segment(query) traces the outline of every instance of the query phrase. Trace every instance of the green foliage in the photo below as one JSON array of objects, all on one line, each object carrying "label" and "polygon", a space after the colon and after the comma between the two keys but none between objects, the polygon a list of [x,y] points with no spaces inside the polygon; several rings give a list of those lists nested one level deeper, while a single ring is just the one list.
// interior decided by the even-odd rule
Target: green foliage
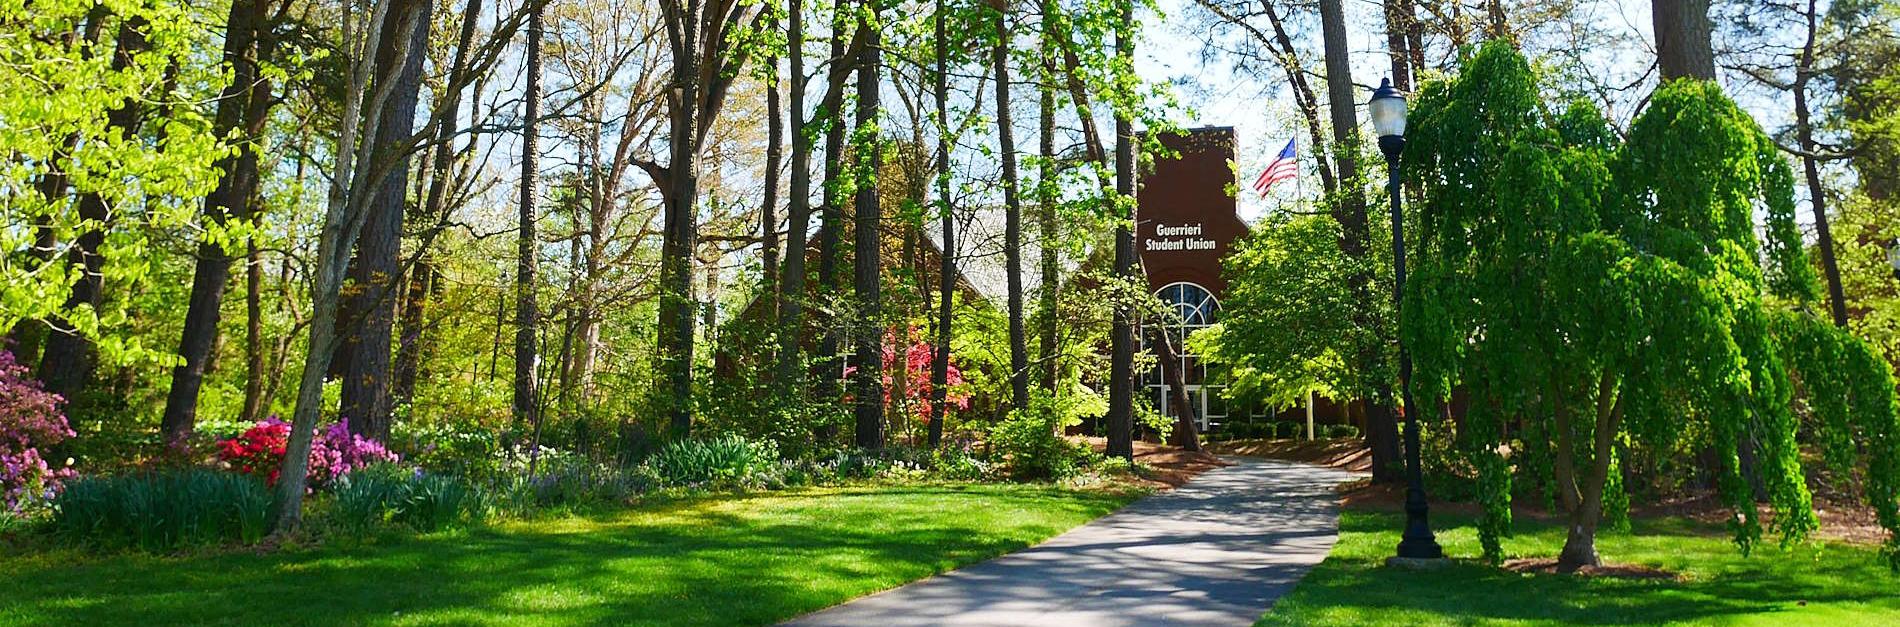
[{"label": "green foliage", "polygon": [[115,547],[129,546],[152,552],[165,552],[193,546],[231,542],[250,544],[260,541],[268,530],[267,519],[273,495],[260,480],[246,475],[202,469],[193,469],[83,478],[68,483],[53,505],[52,532],[68,541]]},{"label": "green foliage", "polygon": [[1009,477],[1019,481],[1042,481],[1066,479],[1080,474],[1096,455],[1086,447],[1062,437],[1061,430],[1079,423],[1062,404],[1039,390],[1034,390],[1027,408],[1012,411],[990,434],[990,442],[996,453],[1006,459]]},{"label": "green foliage", "polygon": [[[1368,271],[1339,250],[1340,225],[1328,215],[1271,217],[1238,243],[1222,264],[1229,287],[1222,300],[1223,320],[1215,326],[1196,332],[1184,342],[1187,350],[1220,367],[1230,399],[1273,406],[1287,406],[1303,401],[1309,392],[1339,399],[1362,398],[1371,380],[1353,367],[1353,356],[1360,344],[1378,341],[1378,332],[1354,323],[1357,304],[1348,288],[1350,275]],[[1384,319],[1391,312],[1385,308],[1377,314]]]},{"label": "green foliage", "polygon": [[387,524],[397,524],[425,533],[478,523],[487,516],[489,508],[484,491],[464,479],[448,475],[430,474],[386,464],[369,467],[346,475],[336,483],[330,518],[340,531],[360,534]]},{"label": "green foliage", "polygon": [[[75,0],[0,5],[0,117],[0,143],[9,150],[9,167],[0,170],[4,221],[0,227],[0,271],[0,329],[22,321],[60,320],[59,331],[87,336],[106,363],[170,363],[170,345],[153,346],[149,335],[137,334],[136,308],[154,304],[131,298],[106,299],[100,306],[68,302],[72,287],[87,269],[33,255],[12,254],[32,247],[37,236],[69,244],[85,233],[100,233],[98,264],[108,290],[121,291],[163,281],[158,272],[172,232],[198,228],[196,202],[212,189],[218,172],[211,164],[229,151],[179,85],[194,85],[215,92],[226,79],[219,67],[204,64],[203,48],[210,39],[208,25],[193,5],[175,0],[99,3]],[[166,106],[168,115],[135,130],[107,123],[113,109]],[[149,49],[121,60],[115,53],[118,32],[137,27],[144,35]],[[81,196],[97,196],[105,215],[81,215]],[[46,195],[37,184],[51,180],[66,185]],[[228,232],[206,233],[209,242],[231,241]]]},{"label": "green foliage", "polygon": [[778,456],[776,447],[768,442],[750,442],[738,436],[720,436],[711,438],[679,440],[668,444],[645,462],[666,485],[681,486],[743,484],[774,463]]},{"label": "green foliage", "polygon": [[1323,432],[1325,437],[1330,438],[1355,438],[1361,435],[1359,430],[1356,426],[1347,424],[1334,424],[1330,425],[1326,425]]},{"label": "green foliage", "polygon": [[[1486,558],[1501,558],[1499,538],[1508,534],[1514,473],[1530,477],[1533,485],[1603,500],[1603,516],[1614,528],[1628,509],[1618,449],[1678,450],[1686,444],[1715,450],[1722,495],[1737,509],[1733,538],[1746,553],[1762,535],[1742,463],[1744,441],[1754,443],[1754,471],[1778,511],[1773,528],[1787,543],[1801,538],[1816,525],[1796,450],[1793,386],[1765,299],[1771,293],[1799,301],[1813,298],[1815,281],[1793,220],[1792,171],[1760,128],[1712,84],[1681,80],[1662,86],[1619,147],[1599,114],[1581,101],[1555,113],[1545,110],[1531,66],[1508,44],[1492,43],[1471,58],[1459,78],[1427,84],[1418,98],[1407,148],[1406,177],[1419,185],[1417,271],[1407,286],[1401,331],[1417,362],[1416,392],[1420,399],[1448,399],[1453,385],[1469,389],[1472,407],[1459,443],[1478,478],[1477,493],[1487,515],[1478,527]],[[1756,237],[1754,214],[1766,214],[1766,243]],[[1600,484],[1592,475],[1603,464],[1610,472]],[[1557,443],[1517,442],[1534,436]]]}]

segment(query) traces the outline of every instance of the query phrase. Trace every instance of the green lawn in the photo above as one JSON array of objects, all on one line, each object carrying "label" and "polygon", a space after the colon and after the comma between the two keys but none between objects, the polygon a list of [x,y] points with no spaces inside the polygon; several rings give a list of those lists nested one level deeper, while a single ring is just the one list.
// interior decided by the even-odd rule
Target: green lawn
[{"label": "green lawn", "polygon": [[[1900,625],[1900,575],[1889,574],[1874,549],[1836,544],[1802,546],[1785,552],[1771,545],[1746,558],[1717,530],[1677,520],[1638,521],[1634,534],[1600,536],[1598,549],[1607,562],[1659,567],[1682,575],[1682,581],[1592,578],[1557,575],[1522,575],[1466,561],[1439,572],[1416,572],[1383,568],[1382,563],[1396,545],[1403,518],[1401,514],[1346,511],[1341,516],[1342,537],[1328,558],[1264,616],[1259,625],[1388,625],[1687,624],[1748,625]],[[1517,536],[1505,540],[1506,556],[1555,557],[1564,539],[1561,526],[1519,522]],[[1441,542],[1452,557],[1471,558],[1480,552],[1472,519],[1434,516]]]},{"label": "green lawn", "polygon": [[1115,509],[1132,497],[1045,487],[979,485],[820,489],[647,505],[616,513],[506,523],[483,529],[397,539],[372,545],[324,548],[259,555],[246,553],[177,558],[135,555],[89,556],[65,552],[0,557],[0,624],[81,625],[208,623],[239,624],[538,624],[739,625],[766,624],[1024,547]]}]

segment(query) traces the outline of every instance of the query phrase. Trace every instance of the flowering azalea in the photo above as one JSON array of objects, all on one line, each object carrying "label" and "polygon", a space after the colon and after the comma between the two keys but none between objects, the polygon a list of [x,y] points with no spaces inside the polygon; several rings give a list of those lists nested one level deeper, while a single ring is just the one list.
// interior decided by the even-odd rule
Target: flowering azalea
[{"label": "flowering azalea", "polygon": [[30,378],[26,368],[18,364],[11,352],[0,350],[0,511],[17,512],[36,499],[49,499],[59,491],[62,481],[74,473],[69,467],[51,468],[43,458],[38,448],[58,443],[75,435],[58,407],[64,400],[58,395],[45,391],[40,383]]},{"label": "flowering azalea", "polygon": [[[349,432],[347,418],[322,429],[312,443],[309,459],[307,476],[312,486],[323,486],[348,473],[379,461],[395,461],[399,458],[378,441]],[[274,416],[258,423],[237,437],[218,442],[218,457],[236,471],[247,474],[263,474],[268,484],[274,485],[279,477],[283,457],[286,453],[291,425]]]},{"label": "flowering azalea", "polygon": [[[932,363],[936,349],[923,339],[918,327],[910,326],[907,335],[908,348],[904,352],[902,367],[906,384],[903,399],[912,416],[920,422],[927,422],[930,414],[930,402],[934,388],[932,381]],[[900,367],[896,350],[898,344],[893,330],[887,330],[882,345],[882,379],[885,405],[889,406],[893,401],[892,396],[896,373]],[[969,405],[969,393],[963,389],[963,378],[959,369],[952,363],[947,367],[945,405],[959,409],[967,409]],[[857,371],[854,365],[844,369],[844,377],[849,378]]]}]

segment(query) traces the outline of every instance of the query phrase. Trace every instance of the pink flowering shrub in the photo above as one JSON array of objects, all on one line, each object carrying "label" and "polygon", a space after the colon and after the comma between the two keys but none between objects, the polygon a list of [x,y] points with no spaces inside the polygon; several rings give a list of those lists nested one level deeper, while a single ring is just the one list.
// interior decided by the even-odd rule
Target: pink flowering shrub
[{"label": "pink flowering shrub", "polygon": [[0,350],[0,512],[17,513],[34,502],[52,498],[61,487],[61,481],[73,475],[71,468],[48,466],[38,448],[55,444],[75,435],[58,407],[64,401],[58,395],[45,391],[38,381],[31,379],[26,368],[18,364],[11,352]]},{"label": "pink flowering shrub", "polygon": [[[313,488],[327,486],[339,477],[377,462],[395,462],[399,458],[380,442],[350,432],[346,418],[321,429],[313,441],[309,459],[307,479]],[[238,436],[218,442],[218,458],[240,473],[265,476],[267,484],[274,485],[279,478],[283,458],[286,453],[291,424],[273,416],[258,423]]]},{"label": "pink flowering shrub", "polygon": [[[894,330],[887,330],[882,346],[882,379],[885,405],[891,405],[895,376],[901,366],[906,383],[901,401],[918,422],[928,422],[933,387],[932,378],[932,361],[935,355],[935,348],[925,340],[917,327],[911,326],[908,330],[907,344],[900,363]],[[969,406],[969,394],[964,387],[962,374],[953,362],[947,367],[945,401],[947,407],[966,410]],[[848,379],[856,372],[855,367],[846,367],[843,374]]]}]

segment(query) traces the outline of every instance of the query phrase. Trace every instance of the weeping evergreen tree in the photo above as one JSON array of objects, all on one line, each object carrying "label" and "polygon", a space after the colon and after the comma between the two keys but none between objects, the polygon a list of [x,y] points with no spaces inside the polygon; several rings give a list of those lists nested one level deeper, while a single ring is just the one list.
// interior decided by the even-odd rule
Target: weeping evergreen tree
[{"label": "weeping evergreen tree", "polygon": [[[1827,409],[1836,425],[1855,425],[1870,457],[1870,492],[1886,523],[1894,521],[1892,384],[1877,356],[1847,356],[1854,341],[1836,336],[1784,348],[1784,337],[1829,332],[1801,322],[1812,314],[1774,309],[1765,303],[1774,295],[1813,295],[1813,275],[1795,229],[1791,170],[1758,126],[1711,83],[1683,79],[1662,86],[1620,147],[1600,114],[1584,102],[1556,112],[1544,110],[1533,70],[1510,45],[1493,42],[1472,58],[1461,76],[1423,88],[1408,138],[1405,175],[1422,192],[1413,228],[1420,238],[1415,279],[1408,283],[1401,331],[1417,362],[1416,398],[1444,403],[1455,385],[1468,389],[1472,407],[1458,441],[1478,477],[1484,512],[1480,533],[1487,559],[1501,558],[1500,537],[1509,533],[1512,467],[1541,463],[1525,451],[1546,450],[1553,488],[1570,519],[1560,570],[1599,564],[1594,541],[1599,524],[1627,513],[1617,459],[1629,450],[1713,450],[1721,494],[1737,511],[1731,531],[1745,553],[1765,532],[1754,507],[1751,481],[1763,485],[1776,512],[1771,529],[1786,543],[1803,538],[1816,524],[1797,453],[1793,407],[1796,373],[1810,395],[1848,384],[1833,375],[1847,369],[1870,379]],[[1755,210],[1767,214],[1767,242],[1756,236]]]}]

